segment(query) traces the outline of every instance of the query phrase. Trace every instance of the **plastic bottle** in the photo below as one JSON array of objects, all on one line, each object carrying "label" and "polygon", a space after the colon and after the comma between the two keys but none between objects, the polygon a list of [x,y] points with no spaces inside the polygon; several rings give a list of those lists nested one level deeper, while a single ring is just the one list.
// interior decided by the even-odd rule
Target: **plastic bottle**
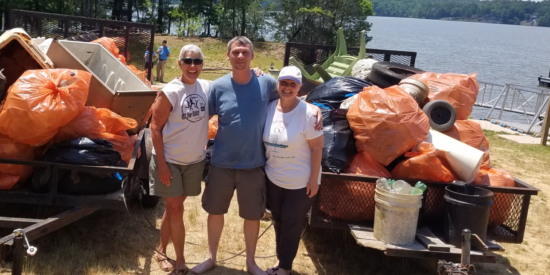
[{"label": "plastic bottle", "polygon": [[416,183],[410,194],[413,195],[420,195],[424,193],[427,188],[427,186],[421,182],[420,181]]},{"label": "plastic bottle", "polygon": [[387,191],[391,192],[392,190],[392,188],[389,181],[385,178],[381,178],[376,181],[376,187],[384,190]]},{"label": "plastic bottle", "polygon": [[413,188],[410,184],[402,180],[397,180],[399,181],[395,181],[395,182],[392,186],[392,193],[403,194],[411,194],[411,192]]}]

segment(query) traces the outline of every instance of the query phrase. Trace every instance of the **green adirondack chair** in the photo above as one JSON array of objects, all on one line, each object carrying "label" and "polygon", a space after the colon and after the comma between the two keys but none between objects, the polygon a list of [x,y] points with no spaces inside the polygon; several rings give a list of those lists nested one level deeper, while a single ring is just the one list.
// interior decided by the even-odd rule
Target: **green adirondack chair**
[{"label": "green adirondack chair", "polygon": [[344,76],[349,76],[353,67],[358,60],[364,59],[366,54],[365,35],[365,30],[361,31],[359,56],[352,56],[347,53],[347,47],[342,28],[339,28],[337,35],[337,43],[335,52],[321,65],[316,64],[312,65],[316,72],[312,75],[309,74],[297,60],[293,57],[290,58],[290,63],[299,68],[305,78],[316,85],[321,84],[335,77]]}]

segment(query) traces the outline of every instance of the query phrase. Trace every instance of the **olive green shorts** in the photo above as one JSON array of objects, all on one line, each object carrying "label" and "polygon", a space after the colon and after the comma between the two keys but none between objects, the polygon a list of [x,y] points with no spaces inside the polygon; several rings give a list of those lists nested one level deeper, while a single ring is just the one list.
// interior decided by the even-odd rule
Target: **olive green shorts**
[{"label": "olive green shorts", "polygon": [[202,204],[203,208],[207,213],[215,215],[222,215],[227,213],[233,196],[236,190],[239,209],[239,216],[244,219],[253,221],[261,219],[265,213],[266,203],[266,175],[261,167],[246,169],[235,169],[219,167],[214,165],[210,165],[208,176],[205,185],[205,189],[202,198]]},{"label": "olive green shorts", "polygon": [[156,155],[152,155],[149,170],[149,174],[150,194],[153,195],[164,198],[168,198],[182,196],[198,196],[201,192],[201,184],[203,172],[206,161],[206,159],[194,164],[186,165],[179,165],[167,162],[171,172],[171,181],[170,186],[167,186],[162,183],[158,176],[158,164]]}]

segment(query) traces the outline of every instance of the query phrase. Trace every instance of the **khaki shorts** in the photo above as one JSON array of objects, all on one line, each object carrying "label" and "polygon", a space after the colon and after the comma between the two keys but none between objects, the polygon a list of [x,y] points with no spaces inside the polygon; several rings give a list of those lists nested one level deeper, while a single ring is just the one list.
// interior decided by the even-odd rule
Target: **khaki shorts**
[{"label": "khaki shorts", "polygon": [[261,219],[264,215],[266,203],[266,177],[265,173],[261,167],[249,169],[236,169],[224,168],[211,165],[210,167],[202,200],[203,209],[210,214],[217,215],[222,215],[227,213],[235,188],[237,191],[237,197],[239,208],[239,216],[244,219],[253,221]]},{"label": "khaki shorts", "polygon": [[198,196],[201,192],[201,184],[203,172],[206,161],[206,159],[194,164],[188,165],[179,165],[167,162],[170,169],[172,178],[169,186],[164,185],[160,180],[158,176],[158,164],[156,155],[152,155],[150,163],[149,172],[150,194],[153,195],[164,198],[169,198],[181,196]]}]

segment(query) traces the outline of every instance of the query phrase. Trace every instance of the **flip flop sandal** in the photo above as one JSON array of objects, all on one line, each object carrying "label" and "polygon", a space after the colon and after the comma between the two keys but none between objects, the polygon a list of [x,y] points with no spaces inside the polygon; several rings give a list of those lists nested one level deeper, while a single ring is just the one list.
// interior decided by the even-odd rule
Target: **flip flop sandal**
[{"label": "flip flop sandal", "polygon": [[158,264],[160,269],[165,272],[169,272],[173,270],[174,269],[172,265],[172,268],[164,268],[162,264],[164,262],[168,262],[172,264],[172,262],[168,259],[167,258],[159,259],[155,254],[154,258]]}]

